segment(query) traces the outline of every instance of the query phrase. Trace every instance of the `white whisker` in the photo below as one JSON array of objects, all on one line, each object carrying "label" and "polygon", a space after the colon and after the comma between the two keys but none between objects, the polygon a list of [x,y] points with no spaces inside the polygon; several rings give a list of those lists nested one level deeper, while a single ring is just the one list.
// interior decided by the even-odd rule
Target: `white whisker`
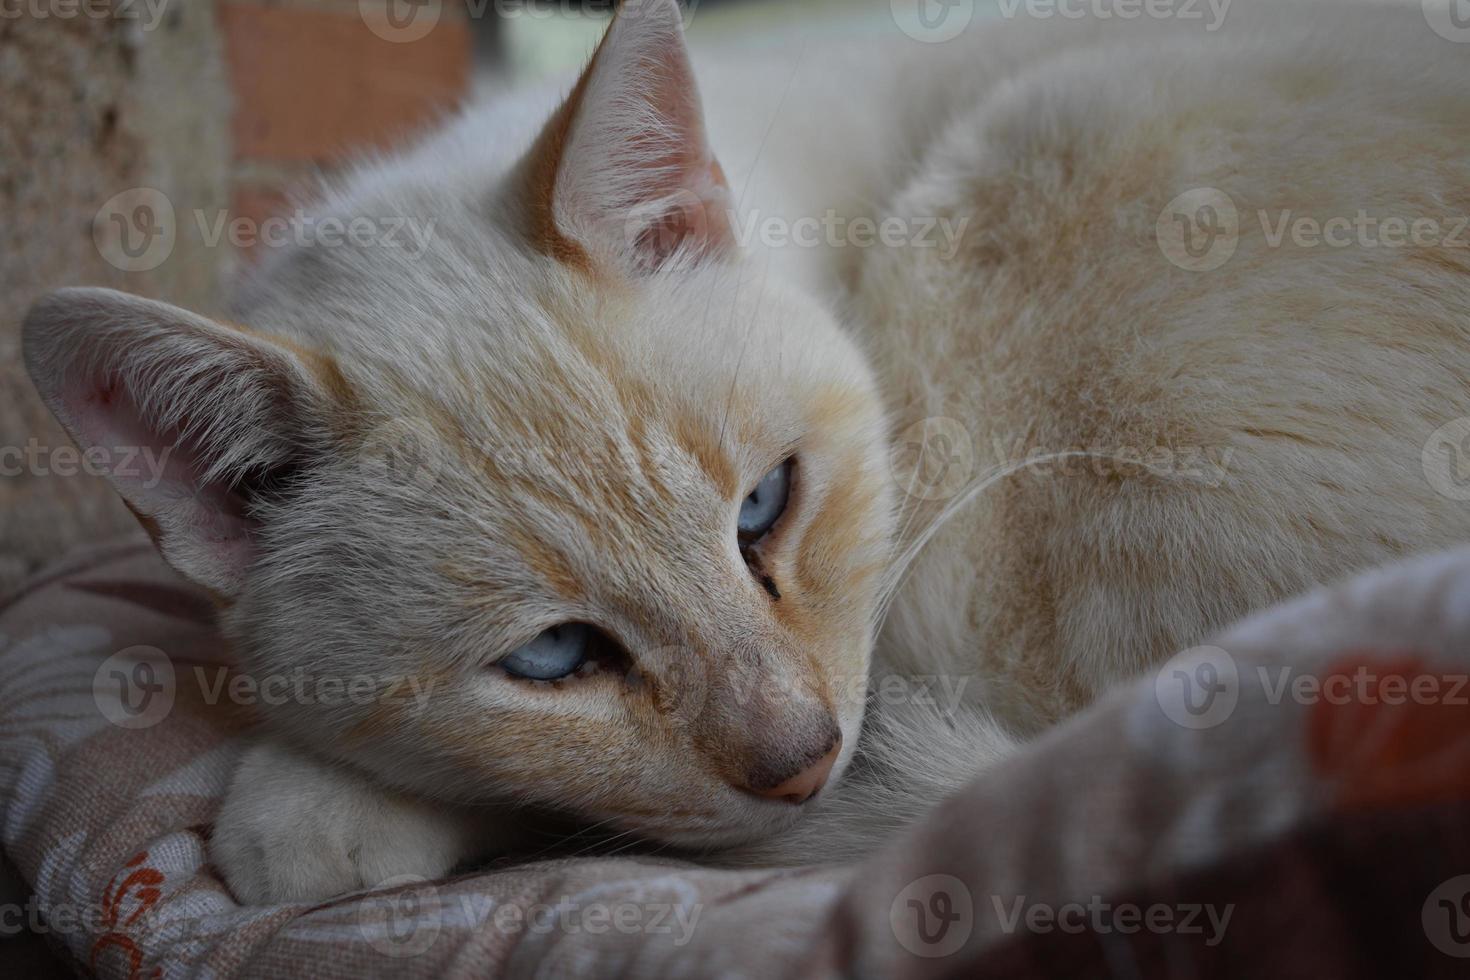
[{"label": "white whisker", "polygon": [[953,497],[924,531],[900,551],[885,573],[886,578],[874,620],[874,633],[881,629],[915,559],[936,533],[964,507],[1002,479],[1033,465],[1077,458],[1100,459],[1142,466],[1155,475],[1176,480],[1186,479],[1180,473],[1153,467],[1135,457],[1084,450],[1069,450],[1032,457],[1016,462],[998,464],[978,477],[971,485]]}]

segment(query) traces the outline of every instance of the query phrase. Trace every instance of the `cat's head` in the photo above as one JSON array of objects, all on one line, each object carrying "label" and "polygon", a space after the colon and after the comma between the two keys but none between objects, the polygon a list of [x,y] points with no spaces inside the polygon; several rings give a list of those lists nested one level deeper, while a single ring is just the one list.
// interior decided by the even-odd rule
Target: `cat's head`
[{"label": "cat's head", "polygon": [[874,615],[893,522],[883,417],[867,365],[822,307],[747,267],[729,237],[730,190],[709,146],[673,0],[626,3],[582,79],[514,168],[475,174],[468,130],[361,178],[322,206],[325,213],[405,218],[435,230],[422,254],[356,245],[298,247],[277,258],[247,294],[237,326],[107,290],[65,290],[42,300],[25,321],[26,362],[44,398],[83,447],[147,446],[170,455],[160,481],[114,472],[115,485],[172,564],[219,597],[224,625],[270,724],[302,743],[414,791],[470,801],[523,800],[560,808],[656,839],[691,845],[724,845],[776,831],[803,812],[797,803],[840,773],[857,742]]}]

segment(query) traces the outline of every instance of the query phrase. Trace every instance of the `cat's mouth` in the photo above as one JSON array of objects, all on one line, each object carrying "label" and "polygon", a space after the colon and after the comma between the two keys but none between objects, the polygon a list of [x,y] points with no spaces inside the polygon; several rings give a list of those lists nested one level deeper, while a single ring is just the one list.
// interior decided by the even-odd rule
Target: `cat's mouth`
[{"label": "cat's mouth", "polygon": [[828,749],[794,776],[773,783],[759,792],[726,784],[713,806],[696,808],[680,804],[589,815],[590,824],[608,830],[608,842],[619,849],[648,847],[657,850],[673,848],[694,853],[714,852],[757,844],[785,832],[804,819],[833,794],[853,755],[852,742],[836,731]]}]

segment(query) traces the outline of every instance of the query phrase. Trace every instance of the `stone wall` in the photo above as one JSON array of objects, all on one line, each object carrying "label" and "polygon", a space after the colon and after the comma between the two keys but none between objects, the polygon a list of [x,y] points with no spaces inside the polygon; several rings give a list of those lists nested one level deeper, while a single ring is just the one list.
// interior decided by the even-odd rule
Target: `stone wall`
[{"label": "stone wall", "polygon": [[[71,284],[104,285],[205,306],[217,301],[217,258],[201,249],[183,249],[156,270],[130,274],[109,265],[93,242],[93,224],[100,207],[117,192],[145,184],[172,195],[224,202],[226,186],[228,96],[221,74],[216,24],[207,3],[178,6],[157,25],[119,16],[25,16],[0,19],[0,180],[0,445],[12,450],[38,446],[41,451],[70,443],[36,398],[20,360],[19,325],[29,305],[48,289]],[[128,529],[132,519],[95,477],[52,477],[47,466],[18,461],[11,451],[0,463],[0,592],[31,566],[53,557],[69,543]],[[176,86],[188,78],[189,98],[178,98]]]},{"label": "stone wall", "polygon": [[[200,229],[240,218],[253,225],[285,209],[288,197],[319,173],[365,147],[384,147],[415,133],[460,99],[469,85],[473,27],[460,8],[444,3],[432,29],[419,36],[395,34],[355,0],[9,0],[0,4],[0,287],[0,594],[74,543],[132,530],[135,524],[100,477],[58,474],[67,466],[52,451],[70,443],[37,400],[21,362],[19,326],[32,301],[64,285],[102,285],[162,299],[206,313],[216,310],[242,255],[238,236],[213,240]],[[171,221],[170,247],[143,249],[142,233]],[[129,256],[123,234],[143,253]]]}]

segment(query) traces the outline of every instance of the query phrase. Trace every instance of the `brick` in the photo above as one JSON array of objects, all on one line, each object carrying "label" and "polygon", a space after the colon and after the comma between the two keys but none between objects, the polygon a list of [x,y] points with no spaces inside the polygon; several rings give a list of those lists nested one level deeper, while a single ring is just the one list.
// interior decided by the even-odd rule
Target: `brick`
[{"label": "brick", "polygon": [[248,2],[221,3],[218,12],[236,103],[232,126],[237,158],[289,163],[332,163],[362,148],[388,146],[421,130],[466,93],[471,71],[472,39],[467,19],[447,2],[437,24],[422,38],[408,42],[392,42],[372,32],[355,4],[308,6],[263,6]]},{"label": "brick", "polygon": [[[246,218],[257,228],[269,218],[287,216],[291,206],[291,197],[278,187],[254,182],[242,182],[233,190],[229,219]],[[241,256],[247,263],[257,261],[265,257],[267,249],[256,243],[241,249]]]}]

